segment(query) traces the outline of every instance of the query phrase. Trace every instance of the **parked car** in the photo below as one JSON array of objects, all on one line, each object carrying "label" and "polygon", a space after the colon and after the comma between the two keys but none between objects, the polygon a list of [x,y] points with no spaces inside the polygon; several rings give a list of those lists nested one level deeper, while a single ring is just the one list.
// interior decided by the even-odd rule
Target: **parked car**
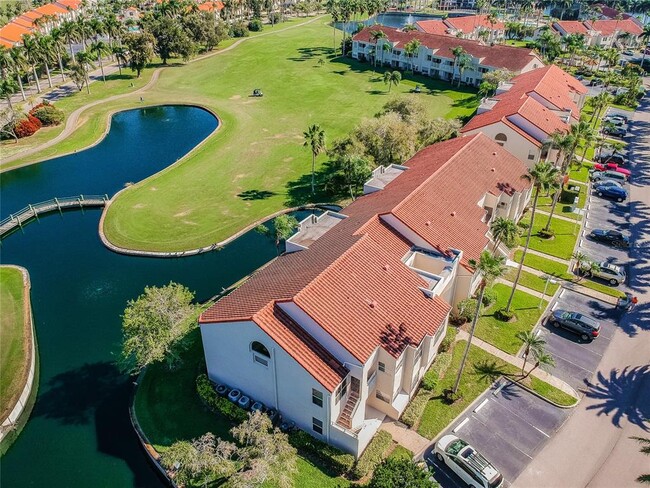
[{"label": "parked car", "polygon": [[598,264],[599,270],[589,269],[585,271],[586,276],[596,277],[606,281],[611,285],[615,286],[626,281],[626,273],[622,268],[616,265],[604,261]]},{"label": "parked car", "polygon": [[[627,126],[627,119],[624,118],[619,116],[612,116],[608,118],[607,117],[603,119],[604,123],[607,125],[615,126],[616,127],[620,127]],[[618,92],[619,88],[614,90],[614,92]]]},{"label": "parked car", "polygon": [[634,56],[636,54],[633,50],[629,49],[628,49],[624,51],[623,50],[623,54],[629,56]]},{"label": "parked car", "polygon": [[557,328],[563,328],[572,332],[580,336],[581,339],[586,341],[595,339],[600,334],[600,324],[592,318],[577,312],[572,312],[560,309],[554,311],[548,319],[550,324]]},{"label": "parked car", "polygon": [[597,78],[593,78],[590,83],[590,86],[601,86],[604,84],[602,79]]},{"label": "parked car", "polygon": [[442,437],[435,445],[435,455],[440,462],[446,465],[468,485],[477,488],[500,488],[503,484],[503,477],[495,467],[483,456],[465,441],[451,434]]},{"label": "parked car", "polygon": [[623,234],[619,231],[613,230],[593,229],[589,235],[591,239],[611,245],[615,247],[629,247],[629,238]]},{"label": "parked car", "polygon": [[619,202],[623,202],[627,197],[627,192],[625,189],[614,186],[606,186],[596,190],[596,194],[600,197],[610,198],[615,200]]},{"label": "parked car", "polygon": [[623,174],[627,177],[631,176],[631,171],[620,167],[615,162],[609,162],[604,164],[596,163],[591,171],[614,171]]},{"label": "parked car", "polygon": [[627,162],[625,158],[622,154],[614,153],[612,154],[601,154],[595,157],[594,160],[597,163],[603,164],[608,163],[614,163],[620,166],[626,164]]},{"label": "parked car", "polygon": [[619,113],[608,113],[604,118],[605,122],[606,121],[610,119],[622,119],[626,124],[629,120],[627,116]]},{"label": "parked car", "polygon": [[624,189],[623,184],[622,182],[611,180],[603,180],[595,182],[594,183],[594,190],[597,190],[601,188],[610,187],[615,187],[619,188]]},{"label": "parked car", "polygon": [[610,180],[617,181],[623,184],[627,181],[627,176],[620,172],[607,170],[605,171],[595,171],[591,172],[590,177],[592,181],[597,181]]},{"label": "parked car", "polygon": [[625,137],[627,133],[627,129],[624,125],[620,127],[612,125],[610,125],[603,128],[603,133],[609,135],[617,137]]}]

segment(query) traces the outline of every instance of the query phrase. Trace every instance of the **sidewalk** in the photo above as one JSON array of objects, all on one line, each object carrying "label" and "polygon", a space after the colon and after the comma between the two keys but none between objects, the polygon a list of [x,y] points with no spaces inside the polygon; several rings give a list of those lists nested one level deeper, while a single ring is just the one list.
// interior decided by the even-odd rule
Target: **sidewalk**
[{"label": "sidewalk", "polygon": [[[476,346],[497,357],[517,367],[522,368],[523,360],[507,353],[489,344],[474,336],[472,340],[472,345]],[[538,368],[532,371],[531,375],[541,380],[578,399],[579,397],[578,393],[570,386],[567,383],[545,371]],[[469,334],[465,331],[459,329],[456,337],[456,341],[469,339]]]},{"label": "sidewalk", "polygon": [[[572,219],[555,213],[553,216],[554,220],[556,218],[576,225],[580,222],[581,218],[579,219]],[[551,212],[542,211],[544,210],[537,209],[536,212],[537,214],[542,215],[549,216]]]},{"label": "sidewalk", "polygon": [[[529,248],[527,252],[528,254],[532,254],[549,260],[564,264],[569,265],[570,261],[560,258],[541,252],[537,251],[533,249]],[[520,246],[519,250],[523,250]],[[571,221],[574,222],[576,221]]]},{"label": "sidewalk", "polygon": [[390,419],[387,416],[379,429],[390,433],[395,442],[409,450],[415,455],[422,452],[431,442],[430,440],[422,436],[404,424],[398,421]]}]

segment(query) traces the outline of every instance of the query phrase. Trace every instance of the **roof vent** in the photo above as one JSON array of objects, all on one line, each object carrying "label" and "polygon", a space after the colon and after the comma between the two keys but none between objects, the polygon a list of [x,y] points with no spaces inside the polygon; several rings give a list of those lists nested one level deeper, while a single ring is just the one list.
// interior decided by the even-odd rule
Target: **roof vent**
[{"label": "roof vent", "polygon": [[389,271],[390,267],[389,264],[385,264],[383,267],[384,271]]},{"label": "roof vent", "polygon": [[497,154],[497,152],[495,151],[492,153],[495,157]]},{"label": "roof vent", "polygon": [[377,304],[377,302],[373,300],[372,300],[368,302],[369,307],[373,309],[376,308]]},{"label": "roof vent", "polygon": [[454,217],[456,216],[456,212],[454,210],[452,213],[451,211],[451,216]]},{"label": "roof vent", "polygon": [[491,172],[495,172],[496,170],[493,166],[491,169]]},{"label": "roof vent", "polygon": [[426,221],[425,224],[426,226],[430,226],[431,225],[431,221]]}]

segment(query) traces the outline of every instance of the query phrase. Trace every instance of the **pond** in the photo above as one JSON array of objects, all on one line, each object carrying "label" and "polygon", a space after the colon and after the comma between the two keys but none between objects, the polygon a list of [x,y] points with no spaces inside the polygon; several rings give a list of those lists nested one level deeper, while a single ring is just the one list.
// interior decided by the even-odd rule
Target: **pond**
[{"label": "pond", "polygon": [[[40,358],[40,385],[36,404],[30,420],[15,443],[0,461],[3,487],[45,486],[52,487],[90,486],[95,487],[162,486],[139,446],[128,417],[129,398],[132,391],[132,379],[120,374],[114,363],[120,347],[121,315],[128,300],[139,296],[145,286],[179,282],[195,291],[197,300],[203,301],[257,268],[276,255],[274,243],[259,233],[249,232],[220,251],[181,259],[158,259],[123,256],[108,251],[101,243],[97,231],[101,210],[87,210],[48,215],[5,238],[0,249],[0,259],[3,264],[18,264],[28,269],[32,283],[32,301]],[[215,129],[218,121],[210,114],[200,108],[168,106],[128,111],[114,115],[109,135],[99,144],[86,151],[1,174],[2,211],[5,215],[28,204],[53,197],[95,193],[112,195],[127,182],[140,180],[176,161]]]}]

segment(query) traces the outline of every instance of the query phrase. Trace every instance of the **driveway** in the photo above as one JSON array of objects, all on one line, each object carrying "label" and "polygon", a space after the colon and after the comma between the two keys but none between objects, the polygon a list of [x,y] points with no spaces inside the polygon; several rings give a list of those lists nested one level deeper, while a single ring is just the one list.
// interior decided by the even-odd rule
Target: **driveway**
[{"label": "driveway", "polygon": [[[551,437],[562,425],[571,411],[556,407],[514,384],[502,379],[502,386],[497,383],[475,401],[465,415],[451,425],[442,435],[453,433],[469,443],[492,462],[495,467],[502,473],[506,482],[504,486],[509,486],[525,468]],[[424,456],[428,463],[434,466],[434,476],[443,488],[467,487],[447,466],[441,466],[433,453],[433,445],[425,451]]]},{"label": "driveway", "polygon": [[580,312],[597,320],[601,323],[601,334],[593,341],[582,341],[580,337],[564,329],[552,327],[546,319],[537,327],[541,335],[547,342],[546,349],[554,358],[556,363],[555,367],[545,369],[555,376],[563,380],[576,389],[585,387],[585,382],[590,382],[616,330],[616,320],[620,312],[611,305],[581,294],[565,289],[551,306],[552,310],[561,309]]}]

